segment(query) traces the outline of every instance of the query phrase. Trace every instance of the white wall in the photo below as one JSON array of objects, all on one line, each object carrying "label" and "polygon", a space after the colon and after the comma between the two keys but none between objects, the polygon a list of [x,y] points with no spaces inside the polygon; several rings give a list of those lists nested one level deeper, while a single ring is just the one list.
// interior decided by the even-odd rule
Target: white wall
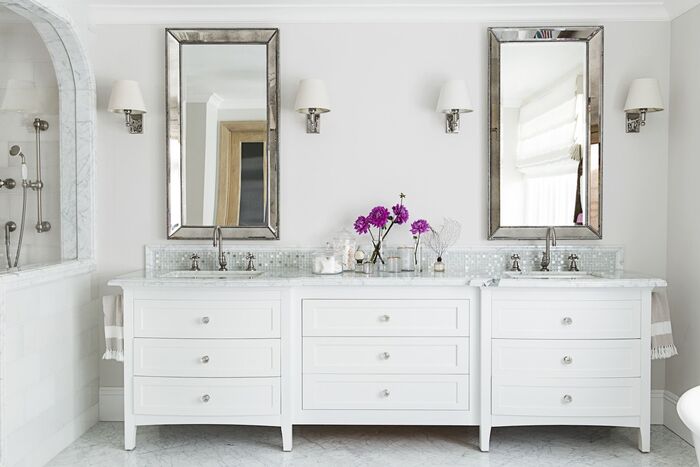
[{"label": "white wall", "polygon": [[[412,215],[439,221],[445,215],[462,222],[461,246],[494,244],[487,241],[487,40],[486,24],[287,24],[280,26],[281,144],[281,245],[318,245],[377,203],[393,203],[402,190]],[[143,245],[165,242],[165,176],[164,25],[100,26],[93,29],[91,55],[98,86],[98,277],[101,284],[116,275],[143,267]],[[625,246],[628,269],[666,277],[666,252],[668,112],[653,114],[641,135],[625,135],[623,105],[631,79],[648,75],[659,78],[664,95],[668,95],[670,25],[666,22],[622,22],[605,24],[604,181],[603,241],[596,244]],[[105,111],[112,81],[130,77],[140,82],[149,112],[145,117],[145,134],[137,136],[127,134],[121,118]],[[303,117],[292,109],[299,78],[318,77],[327,80],[333,112],[323,115],[320,135],[306,135]],[[452,76],[467,79],[476,111],[463,116],[461,134],[446,135],[443,116],[433,111],[441,83]],[[102,386],[121,386],[121,366],[110,362],[102,365]],[[663,366],[654,370],[654,388],[663,387]],[[405,230],[392,241],[409,241]],[[127,56],[130,67],[123,67]]]},{"label": "white wall", "polygon": [[2,401],[2,430],[3,450],[0,466],[35,466],[44,464],[79,436],[97,420],[98,375],[100,320],[99,311],[92,301],[91,274],[80,274],[54,281],[14,290],[2,292],[4,323]]},{"label": "white wall", "polygon": [[[35,82],[41,112],[37,115],[49,122],[49,130],[42,132],[42,177],[45,183],[44,196],[44,216],[53,226],[49,232],[38,234],[34,227],[37,221],[36,212],[36,192],[28,190],[26,224],[20,266],[35,263],[56,261],[60,259],[60,213],[58,105],[57,84],[50,56],[40,37],[30,23],[21,18],[21,22],[0,24],[0,102],[4,96],[8,79],[15,79]],[[22,209],[22,196],[20,162],[19,157],[9,157],[8,150],[10,145],[19,144],[26,157],[30,179],[36,179],[36,164],[35,135],[32,123],[34,115],[0,111],[0,178],[14,178],[18,185],[12,190],[0,188],[0,242],[3,246],[0,252],[0,269],[6,267],[3,227],[8,220],[16,222],[19,228]],[[13,241],[11,252],[14,257],[19,229],[12,234]]]},{"label": "white wall", "polygon": [[675,341],[680,354],[667,362],[666,389],[679,396],[686,390],[700,384],[700,288],[700,268],[700,245],[698,233],[700,226],[697,208],[700,191],[698,176],[700,172],[700,137],[697,130],[697,110],[700,106],[700,91],[697,87],[700,80],[700,58],[694,48],[700,41],[700,8],[696,7],[673,21],[671,25],[671,57],[672,91],[670,101],[669,198],[668,273],[669,293]]}]

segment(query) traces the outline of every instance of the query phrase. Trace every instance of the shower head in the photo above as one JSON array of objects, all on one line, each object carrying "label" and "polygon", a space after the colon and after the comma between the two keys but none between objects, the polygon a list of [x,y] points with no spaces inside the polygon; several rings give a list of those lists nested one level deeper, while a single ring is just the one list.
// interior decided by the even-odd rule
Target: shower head
[{"label": "shower head", "polygon": [[10,147],[9,153],[11,156],[15,156],[20,155],[20,157],[24,157],[25,156],[21,153],[21,149],[19,145],[14,145]]}]

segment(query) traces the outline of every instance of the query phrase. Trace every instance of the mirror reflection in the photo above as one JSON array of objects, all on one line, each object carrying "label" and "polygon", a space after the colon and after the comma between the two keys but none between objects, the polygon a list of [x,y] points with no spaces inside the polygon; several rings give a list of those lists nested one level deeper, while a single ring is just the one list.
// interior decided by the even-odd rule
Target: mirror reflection
[{"label": "mirror reflection", "polygon": [[261,226],[266,225],[267,187],[267,52],[265,44],[183,44],[181,48],[181,104],[183,131],[182,183],[183,187],[183,224],[188,225]]},{"label": "mirror reflection", "polygon": [[535,42],[512,42],[501,45],[501,133],[500,138],[501,156],[501,226],[570,226],[587,224],[585,205],[588,179],[586,175],[586,99],[586,44],[582,42],[539,43]]}]

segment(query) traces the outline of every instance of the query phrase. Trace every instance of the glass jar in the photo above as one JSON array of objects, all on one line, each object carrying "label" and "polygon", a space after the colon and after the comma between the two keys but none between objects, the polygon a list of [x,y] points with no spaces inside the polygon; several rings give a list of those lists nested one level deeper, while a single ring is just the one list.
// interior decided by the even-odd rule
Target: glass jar
[{"label": "glass jar", "polygon": [[343,271],[353,271],[356,263],[355,252],[357,248],[357,240],[356,235],[346,229],[337,233],[333,238],[333,248],[341,255]]},{"label": "glass jar", "polygon": [[343,260],[341,252],[337,251],[329,245],[327,247],[312,254],[312,272],[315,274],[325,275],[330,274],[339,274],[343,272]]}]

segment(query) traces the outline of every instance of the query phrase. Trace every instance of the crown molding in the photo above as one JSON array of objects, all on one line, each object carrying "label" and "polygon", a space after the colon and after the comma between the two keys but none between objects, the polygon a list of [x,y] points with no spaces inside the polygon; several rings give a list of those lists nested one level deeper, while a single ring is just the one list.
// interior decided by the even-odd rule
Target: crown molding
[{"label": "crown molding", "polygon": [[513,21],[531,22],[572,21],[606,22],[613,21],[669,21],[670,17],[662,1],[642,1],[592,2],[581,0],[574,2],[555,2],[535,1],[515,3],[511,3],[433,4],[403,4],[395,3],[373,4],[243,4],[208,4],[198,5],[173,3],[152,5],[136,4],[94,4],[90,6],[90,23],[95,25],[106,24],[168,24],[275,23],[467,23]]}]

